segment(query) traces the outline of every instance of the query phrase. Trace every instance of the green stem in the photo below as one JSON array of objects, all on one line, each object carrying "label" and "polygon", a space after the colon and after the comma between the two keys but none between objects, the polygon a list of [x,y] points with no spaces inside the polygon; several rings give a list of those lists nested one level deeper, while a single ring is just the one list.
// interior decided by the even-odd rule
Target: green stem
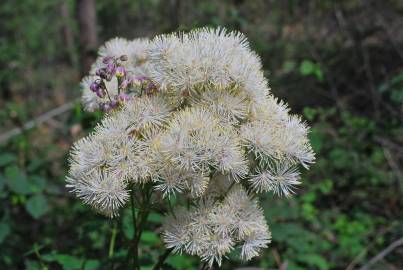
[{"label": "green stem", "polygon": [[165,261],[168,257],[172,251],[172,249],[167,249],[163,254],[159,256],[158,262],[156,264],[153,268],[153,270],[157,270],[161,269],[161,268],[163,265]]},{"label": "green stem", "polygon": [[[143,232],[146,221],[149,214],[149,207],[151,197],[150,186],[146,186],[148,187],[143,191],[142,190],[143,197],[138,216],[138,224],[134,223],[135,224],[135,232],[133,240],[133,262],[134,266],[133,269],[138,270],[140,266],[139,263],[139,244],[142,233]],[[132,190],[132,205],[134,205],[134,193]],[[133,208],[132,211],[134,211]]]},{"label": "green stem", "polygon": [[169,198],[168,199],[168,207],[170,208],[168,208],[170,212],[173,216],[176,220],[176,216],[174,212],[172,204]]},{"label": "green stem", "polygon": [[38,245],[35,242],[34,246],[34,250],[35,254],[37,257],[39,261],[41,268],[42,269],[47,269],[47,268],[43,261],[39,251]]},{"label": "green stem", "polygon": [[133,269],[139,269],[139,261],[138,263],[139,255],[139,244],[142,233],[144,228],[145,222],[147,219],[149,211],[148,210],[144,210],[142,209],[140,214],[140,218],[139,223],[137,230],[137,234],[135,234],[134,243],[134,249],[133,251],[135,268]]},{"label": "green stem", "polygon": [[136,215],[136,211],[135,211],[136,209],[134,199],[135,196],[134,191],[134,186],[133,184],[132,189],[130,194],[131,204],[132,220],[132,221],[134,228],[134,232],[138,231],[137,230],[136,225],[137,227]]},{"label": "green stem", "polygon": [[110,242],[109,251],[108,255],[109,259],[113,257],[114,251],[115,243],[117,232],[117,226],[115,221],[114,226],[112,230],[112,233]]},{"label": "green stem", "polygon": [[138,243],[136,242],[137,236],[136,238],[137,230],[137,221],[135,207],[134,199],[135,195],[134,190],[134,185],[132,185],[132,188],[130,196],[131,202],[132,220],[134,229],[134,233],[132,245],[129,250],[129,255],[131,250],[133,253],[133,269],[135,270],[139,268],[138,263]]},{"label": "green stem", "polygon": [[108,98],[111,103],[112,101],[112,100],[110,96],[107,88],[104,81],[103,80],[101,81],[103,85],[106,92]]}]

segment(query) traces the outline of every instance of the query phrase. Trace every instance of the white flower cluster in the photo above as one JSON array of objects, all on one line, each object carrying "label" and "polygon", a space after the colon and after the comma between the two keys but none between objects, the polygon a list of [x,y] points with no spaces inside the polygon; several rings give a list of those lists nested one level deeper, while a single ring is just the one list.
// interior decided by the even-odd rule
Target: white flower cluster
[{"label": "white flower cluster", "polygon": [[240,185],[238,185],[230,191],[220,203],[212,199],[212,197],[198,200],[190,210],[183,207],[176,208],[173,216],[168,217],[164,225],[164,229],[163,238],[168,248],[172,248],[176,252],[180,252],[184,251],[192,255],[197,255],[207,262],[211,265],[216,261],[220,266],[223,256],[227,255],[234,248],[236,244],[243,243],[241,247],[241,259],[248,260],[258,255],[261,248],[265,248],[270,241],[271,236],[262,211],[259,207],[256,199],[252,199]]},{"label": "white flower cluster", "polygon": [[[271,235],[255,194],[270,191],[280,196],[290,196],[300,182],[299,165],[308,168],[315,158],[307,137],[308,128],[298,116],[290,115],[287,106],[272,96],[263,73],[260,59],[250,48],[246,38],[238,32],[229,32],[224,29],[210,29],[204,28],[185,33],[161,35],[151,40],[144,39],[129,41],[117,38],[106,43],[99,51],[99,57],[88,77],[84,78],[82,83],[84,107],[90,111],[96,110],[112,96],[127,94],[108,113],[92,134],[76,143],[71,152],[68,185],[78,197],[101,213],[113,217],[129,198],[128,184],[140,190],[143,184],[150,183],[161,200],[168,200],[175,195],[177,204],[169,214],[163,226],[163,241],[176,252],[186,252],[200,257],[211,265],[215,262],[219,263],[236,247],[240,247],[242,259],[249,260],[257,255],[270,241]],[[97,80],[95,90],[106,91],[107,95],[96,96],[90,88],[93,80]],[[110,63],[114,61],[109,73],[98,72],[103,63]],[[96,74],[103,76],[108,80],[100,81]]]}]

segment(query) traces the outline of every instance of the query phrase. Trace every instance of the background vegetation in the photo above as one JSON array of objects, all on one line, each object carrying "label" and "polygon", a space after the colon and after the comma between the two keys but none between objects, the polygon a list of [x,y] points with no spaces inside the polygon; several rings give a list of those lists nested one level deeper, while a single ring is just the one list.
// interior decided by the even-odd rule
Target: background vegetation
[{"label": "background vegetation", "polygon": [[[247,265],[265,269],[350,269],[403,269],[403,175],[403,2],[396,0],[348,0],[343,1],[321,0],[289,0],[285,1],[263,0],[137,0],[101,0],[97,1],[71,0],[3,0],[0,6],[0,195],[0,269],[65,269],[125,269],[126,250],[119,248],[134,236],[128,213],[124,213],[121,221],[108,219],[97,215],[68,193],[64,186],[67,152],[71,143],[91,130],[100,116],[84,113],[76,99],[80,94],[77,87],[86,59],[92,57],[91,44],[99,44],[115,35],[130,38],[153,35],[174,30],[187,30],[200,26],[221,26],[242,31],[248,36],[253,47],[261,56],[274,94],[288,101],[293,111],[302,114],[313,128],[310,136],[317,155],[317,162],[303,177],[303,185],[293,199],[279,200],[269,195],[261,199],[273,236],[273,242],[263,255]],[[141,260],[144,270],[149,269],[163,248],[157,232],[162,217],[156,213],[148,218],[151,225],[142,237]],[[48,111],[72,101],[72,109],[18,135],[4,136],[7,132]],[[167,269],[198,269],[197,259],[189,256],[174,256],[168,260]],[[96,25],[95,40],[86,40],[87,23]],[[224,270],[247,266],[236,259],[224,264]],[[91,9],[82,9],[88,3],[97,20],[91,18]]]}]

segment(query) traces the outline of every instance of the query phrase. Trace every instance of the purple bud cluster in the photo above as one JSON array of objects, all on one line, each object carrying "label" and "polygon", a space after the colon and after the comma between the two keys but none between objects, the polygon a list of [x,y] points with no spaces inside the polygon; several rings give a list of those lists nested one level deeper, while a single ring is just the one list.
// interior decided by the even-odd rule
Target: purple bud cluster
[{"label": "purple bud cluster", "polygon": [[96,70],[96,75],[100,77],[102,79],[109,81],[115,76],[119,77],[123,77],[126,73],[125,69],[121,64],[121,62],[125,61],[129,58],[125,55],[121,55],[123,56],[117,57],[107,56],[102,59],[103,66]]},{"label": "purple bud cluster", "polygon": [[96,70],[95,74],[100,77],[93,82],[90,86],[90,90],[95,93],[98,97],[103,98],[108,94],[109,101],[101,104],[101,109],[105,111],[109,111],[117,107],[121,103],[127,100],[128,96],[120,94],[114,97],[114,100],[112,100],[108,93],[104,80],[111,81],[115,75],[118,79],[119,84],[121,84],[125,81],[126,71],[124,67],[122,66],[122,62],[127,61],[128,57],[126,55],[122,55],[119,57],[107,56],[102,59],[102,66]]},{"label": "purple bud cluster", "polygon": [[145,77],[127,76],[125,76],[120,85],[120,88],[125,90],[126,89],[130,87],[137,86],[137,87],[141,87],[146,79]]},{"label": "purple bud cluster", "polygon": [[127,94],[123,92],[122,92],[115,96],[114,96],[112,100],[101,104],[101,109],[106,112],[107,112],[116,108],[120,105],[126,102],[132,98]]},{"label": "purple bud cluster", "polygon": [[[140,91],[136,93],[141,96],[142,94],[151,95],[157,92],[157,87],[148,77],[142,76],[133,76],[126,70],[122,64],[122,62],[129,60],[125,54],[119,57],[107,56],[102,59],[102,66],[96,70],[96,75],[100,77],[94,81],[90,86],[91,91],[95,93],[98,97],[103,98],[107,95],[109,100],[101,104],[100,107],[103,111],[110,111],[130,100],[132,95],[127,93]],[[107,88],[104,80],[111,81],[113,77],[117,77],[118,87],[118,94],[114,96],[111,96]]]},{"label": "purple bud cluster", "polygon": [[106,93],[105,85],[104,84],[101,80],[95,80],[90,86],[90,90],[95,93],[98,97],[103,98],[105,97]]},{"label": "purple bud cluster", "polygon": [[113,100],[112,101],[106,102],[101,104],[100,107],[103,111],[107,112],[112,110],[118,107],[119,103],[117,101]]}]

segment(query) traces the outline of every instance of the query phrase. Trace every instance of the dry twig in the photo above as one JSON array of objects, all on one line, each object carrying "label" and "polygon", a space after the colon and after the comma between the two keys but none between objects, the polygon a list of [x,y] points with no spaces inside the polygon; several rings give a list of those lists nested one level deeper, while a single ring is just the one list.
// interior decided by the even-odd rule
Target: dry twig
[{"label": "dry twig", "polygon": [[74,106],[75,101],[71,101],[60,106],[45,113],[34,119],[29,121],[22,126],[22,128],[14,128],[0,135],[0,144],[6,142],[11,138],[20,134],[24,131],[32,128],[39,124],[46,122],[57,116],[62,114],[72,109]]},{"label": "dry twig", "polygon": [[381,260],[395,249],[400,246],[403,245],[403,237],[402,237],[397,240],[393,242],[370,260],[369,262],[362,266],[359,270],[368,270],[376,263]]}]

